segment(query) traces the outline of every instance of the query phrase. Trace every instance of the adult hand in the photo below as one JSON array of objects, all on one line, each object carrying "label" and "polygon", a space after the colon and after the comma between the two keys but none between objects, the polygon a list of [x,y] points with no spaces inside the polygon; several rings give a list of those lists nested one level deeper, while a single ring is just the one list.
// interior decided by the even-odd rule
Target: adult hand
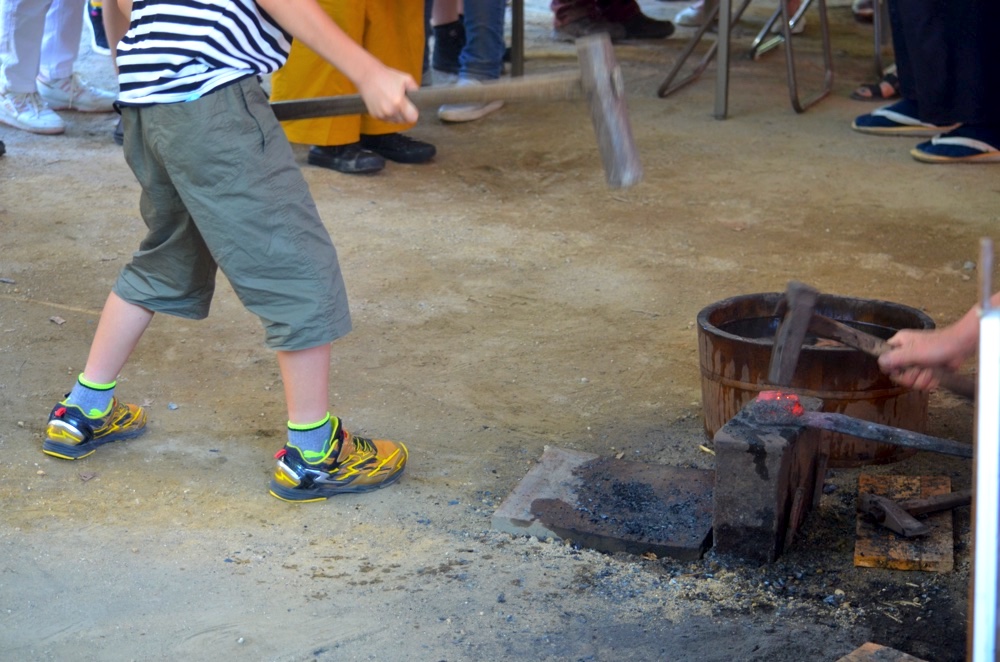
[{"label": "adult hand", "polygon": [[878,361],[881,369],[900,385],[921,390],[930,390],[936,388],[940,382],[938,375],[942,370],[954,372],[959,369],[964,361],[975,352],[977,338],[967,338],[956,325],[937,330],[925,331],[904,329],[900,331],[887,341],[889,349],[879,357]]}]

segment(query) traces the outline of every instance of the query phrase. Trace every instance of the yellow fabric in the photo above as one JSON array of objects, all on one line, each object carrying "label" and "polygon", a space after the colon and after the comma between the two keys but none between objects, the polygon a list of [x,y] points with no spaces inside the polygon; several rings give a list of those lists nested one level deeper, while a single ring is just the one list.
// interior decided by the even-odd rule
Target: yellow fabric
[{"label": "yellow fabric", "polygon": [[[422,70],[424,42],[423,0],[317,0],[319,4],[347,34],[386,65],[411,74],[419,83]],[[278,101],[357,93],[356,89],[345,76],[298,41],[293,43],[287,64],[271,76],[271,101]],[[382,122],[366,114],[292,121],[282,123],[289,140],[296,143],[324,146],[343,145],[358,142],[360,134],[377,135],[404,131],[414,125]]]}]

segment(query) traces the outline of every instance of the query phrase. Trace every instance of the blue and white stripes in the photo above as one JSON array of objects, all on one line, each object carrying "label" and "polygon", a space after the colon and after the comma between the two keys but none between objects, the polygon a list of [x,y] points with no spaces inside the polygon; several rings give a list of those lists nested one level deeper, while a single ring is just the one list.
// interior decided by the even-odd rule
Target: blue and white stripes
[{"label": "blue and white stripes", "polygon": [[271,73],[285,63],[290,47],[290,37],[252,0],[134,0],[129,31],[118,47],[119,102],[129,105],[182,102],[198,98],[217,88],[247,76]]}]

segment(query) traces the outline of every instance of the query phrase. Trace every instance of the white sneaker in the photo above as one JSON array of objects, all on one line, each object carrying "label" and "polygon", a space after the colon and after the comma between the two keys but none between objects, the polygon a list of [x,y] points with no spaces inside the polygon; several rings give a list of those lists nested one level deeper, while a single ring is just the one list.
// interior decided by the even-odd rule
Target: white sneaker
[{"label": "white sneaker", "polygon": [[24,93],[0,92],[0,122],[28,132],[40,134],[61,134],[66,130],[62,119],[45,103],[37,93]]},{"label": "white sneaker", "polygon": [[457,83],[459,78],[458,74],[441,71],[442,70],[432,69],[431,80],[431,85],[437,86],[448,85],[453,85]]},{"label": "white sneaker", "polygon": [[700,1],[677,13],[673,20],[676,25],[687,27],[700,27],[705,21],[707,16],[714,8],[714,4],[709,7],[705,7],[708,3],[704,1]]},{"label": "white sneaker", "polygon": [[[504,103],[501,99],[492,101],[442,105],[437,112],[440,120],[453,123],[473,121],[481,118],[502,108]],[[467,86],[482,85],[481,81],[473,79],[463,78],[458,81],[458,86]]]},{"label": "white sneaker", "polygon": [[85,82],[76,72],[69,77],[45,82],[40,77],[37,81],[38,92],[53,110],[74,110],[82,112],[110,112],[114,110],[113,105],[116,98],[115,94],[95,87]]}]

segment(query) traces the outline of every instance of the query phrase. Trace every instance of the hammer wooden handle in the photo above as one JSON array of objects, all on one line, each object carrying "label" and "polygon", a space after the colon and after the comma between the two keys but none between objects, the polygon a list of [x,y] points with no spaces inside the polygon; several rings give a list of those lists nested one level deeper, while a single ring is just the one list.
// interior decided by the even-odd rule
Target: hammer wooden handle
[{"label": "hammer wooden handle", "polygon": [[[880,338],[864,332],[825,316],[814,313],[809,322],[809,330],[817,336],[832,339],[877,358],[888,350],[888,344]],[[976,382],[967,376],[951,372],[939,371],[937,377],[939,382],[942,387],[954,393],[969,399],[974,399],[976,390]]]},{"label": "hammer wooden handle", "polygon": [[[419,108],[433,108],[445,104],[484,103],[498,100],[511,101],[574,99],[582,96],[581,74],[577,71],[526,76],[511,80],[483,82],[479,85],[459,85],[427,87],[412,91],[407,94],[413,104]],[[336,116],[366,114],[368,110],[359,94],[274,102],[270,106],[279,120],[284,121]]]},{"label": "hammer wooden handle", "polygon": [[[450,104],[481,103],[493,101],[573,99],[582,96],[587,98],[606,181],[610,188],[625,188],[639,183],[644,175],[632,133],[625,101],[625,88],[621,70],[616,61],[610,38],[605,32],[576,39],[576,45],[580,68],[571,72],[520,77],[516,80],[487,82],[480,85],[462,85],[424,88],[408,93],[409,98],[419,108]],[[359,95],[341,96],[276,102],[271,105],[277,119],[284,121],[329,116],[365,114],[367,110]]]}]

